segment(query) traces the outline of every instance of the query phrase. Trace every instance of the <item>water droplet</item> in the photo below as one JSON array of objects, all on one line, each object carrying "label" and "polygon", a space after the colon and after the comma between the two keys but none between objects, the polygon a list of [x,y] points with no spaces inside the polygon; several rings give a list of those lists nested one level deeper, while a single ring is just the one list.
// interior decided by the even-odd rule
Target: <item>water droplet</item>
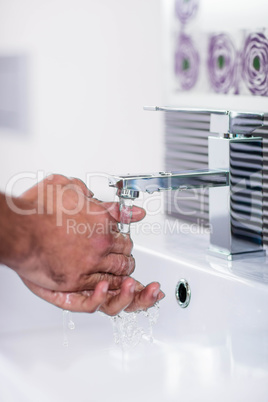
[{"label": "water droplet", "polygon": [[68,323],[68,327],[70,330],[74,330],[75,329],[75,325],[73,321],[71,320],[70,319]]},{"label": "water droplet", "polygon": [[69,343],[68,336],[68,330],[73,330],[75,329],[75,325],[72,319],[72,313],[68,310],[63,310],[63,346],[68,347]]},{"label": "water droplet", "polygon": [[69,345],[68,339],[66,338],[64,338],[63,341],[63,345],[64,347],[68,347]]}]

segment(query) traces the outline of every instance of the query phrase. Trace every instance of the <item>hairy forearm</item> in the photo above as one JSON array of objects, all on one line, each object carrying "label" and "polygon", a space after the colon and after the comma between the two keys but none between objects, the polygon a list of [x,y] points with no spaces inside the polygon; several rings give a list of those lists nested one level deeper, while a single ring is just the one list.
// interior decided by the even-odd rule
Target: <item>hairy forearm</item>
[{"label": "hairy forearm", "polygon": [[0,263],[4,264],[14,269],[18,269],[20,265],[28,259],[31,252],[33,242],[34,242],[32,229],[33,223],[34,206],[30,202],[17,198],[12,198],[0,193]]}]

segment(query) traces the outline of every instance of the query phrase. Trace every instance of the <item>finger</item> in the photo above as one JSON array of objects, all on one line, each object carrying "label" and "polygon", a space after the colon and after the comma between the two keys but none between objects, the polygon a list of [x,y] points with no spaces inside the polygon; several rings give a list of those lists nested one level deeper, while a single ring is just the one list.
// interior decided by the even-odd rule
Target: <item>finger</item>
[{"label": "finger", "polygon": [[133,206],[132,211],[132,215],[131,222],[137,222],[142,220],[145,216],[146,215],[146,211],[142,208],[141,207]]},{"label": "finger", "polygon": [[67,184],[68,180],[65,176],[57,174],[51,174],[40,181],[21,194],[20,198],[21,197],[26,200],[37,200],[39,195],[39,197],[43,197],[43,194],[47,185],[50,184]]},{"label": "finger", "polygon": [[[47,198],[46,193],[48,185],[54,184],[54,180],[53,177],[55,176],[56,177],[55,182],[59,182],[60,183],[65,179],[66,179],[64,176],[58,175],[51,175],[36,184],[28,189],[18,197],[28,201],[35,201],[40,203],[45,201],[44,200]],[[52,184],[50,182],[53,180]]]},{"label": "finger", "polygon": [[130,256],[133,248],[133,242],[129,235],[130,234],[121,234],[123,233],[113,231],[112,233],[114,237],[112,245],[109,251],[113,253],[124,254]]},{"label": "finger", "polygon": [[84,182],[81,180],[77,178],[69,178],[63,175],[55,174],[53,174],[48,176],[43,180],[39,182],[35,185],[26,191],[20,196],[25,199],[30,200],[36,199],[38,195],[42,196],[44,189],[45,189],[47,185],[63,185],[61,186],[69,185],[73,184],[75,189],[79,188],[85,196],[90,198],[94,195],[92,191],[88,189]]},{"label": "finger", "polygon": [[105,301],[107,297],[108,283],[103,281],[98,283],[95,290],[78,292],[60,292],[47,289],[39,286],[29,281],[22,278],[23,281],[28,288],[35,294],[46,301],[60,308],[75,312],[85,312],[92,313],[98,310]]},{"label": "finger", "polygon": [[120,276],[124,275],[126,276],[132,274],[135,268],[135,259],[131,255],[129,256],[122,254],[111,253],[106,256],[102,258],[101,262],[94,268],[95,272],[99,272],[108,273],[115,275],[120,275]]},{"label": "finger", "polygon": [[110,232],[114,231],[114,232],[118,233],[118,222],[109,214],[108,210],[104,207],[103,208],[102,202],[98,200],[95,198],[91,198],[87,200],[87,213],[92,216],[99,217],[105,219],[107,224],[107,228],[106,229]]},{"label": "finger", "polygon": [[81,179],[72,177],[67,177],[63,175],[59,174],[53,174],[51,175],[46,177],[43,182],[55,185],[67,186],[71,187],[72,186],[69,186],[73,184],[75,189],[79,188],[84,194],[85,196],[92,197],[93,193],[88,189],[86,185]]},{"label": "finger", "polygon": [[40,184],[38,183],[24,192],[19,196],[19,198],[23,198],[25,200],[32,201],[37,199],[40,189]]},{"label": "finger", "polygon": [[117,290],[121,288],[123,281],[129,276],[125,275],[114,275],[109,273],[97,272],[97,273],[85,275],[81,278],[80,284],[78,288],[75,290],[79,291],[90,290],[94,290],[98,284],[99,282],[104,281],[108,283],[109,285],[109,291],[112,290]]},{"label": "finger", "polygon": [[121,221],[120,220],[120,216],[119,203],[117,202],[102,202],[101,204],[109,213],[116,221],[117,222]]},{"label": "finger", "polygon": [[126,309],[128,305],[132,303],[134,297],[135,287],[135,280],[132,278],[128,278],[123,282],[120,293],[114,295],[113,292],[109,293],[109,291],[107,296],[108,300],[105,303],[100,306],[100,311],[112,316],[119,314],[122,310]]},{"label": "finger", "polygon": [[[119,203],[117,202],[103,202],[102,205],[103,206],[107,209],[111,216],[118,222],[120,222],[120,214]],[[141,220],[145,217],[146,213],[146,211],[142,208],[135,206],[133,206],[132,209],[132,215],[131,222],[136,222]]]},{"label": "finger", "polygon": [[89,189],[86,185],[82,180],[78,178],[73,178],[73,177],[69,179],[71,183],[72,183],[76,186],[78,186],[86,197],[92,198],[94,195],[94,193],[90,190]]},{"label": "finger", "polygon": [[99,310],[101,306],[105,301],[107,297],[108,289],[108,284],[105,282],[99,282],[96,287],[94,291],[86,290],[81,292],[75,292],[69,293],[68,299],[69,303],[67,309],[71,311],[78,312],[82,312],[93,313]]},{"label": "finger", "polygon": [[[158,301],[164,298],[165,297],[164,293],[160,290],[160,284],[156,282],[153,282],[145,287],[144,288],[142,284],[136,285],[136,289],[134,298],[131,304],[129,304],[127,308],[124,310],[127,312],[131,312],[141,310],[145,310],[151,307]],[[143,289],[139,290],[142,285]]]}]

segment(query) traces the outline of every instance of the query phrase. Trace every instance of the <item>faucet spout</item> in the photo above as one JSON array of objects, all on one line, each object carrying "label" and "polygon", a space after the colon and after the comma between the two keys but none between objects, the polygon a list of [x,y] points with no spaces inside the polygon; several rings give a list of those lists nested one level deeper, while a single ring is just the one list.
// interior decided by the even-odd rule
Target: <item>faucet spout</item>
[{"label": "faucet spout", "polygon": [[109,186],[117,188],[117,195],[121,197],[134,199],[139,197],[139,191],[144,192],[151,193],[169,190],[183,190],[197,188],[203,188],[227,186],[229,185],[229,171],[225,169],[206,169],[202,170],[185,171],[175,172],[161,172],[152,174],[138,175],[114,176],[109,176]]}]

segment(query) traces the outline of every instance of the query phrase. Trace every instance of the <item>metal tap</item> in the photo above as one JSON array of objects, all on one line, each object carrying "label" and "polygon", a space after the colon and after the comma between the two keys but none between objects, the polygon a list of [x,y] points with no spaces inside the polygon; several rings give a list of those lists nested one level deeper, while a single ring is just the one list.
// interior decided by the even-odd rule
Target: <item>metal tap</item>
[{"label": "metal tap", "polygon": [[126,233],[129,231],[132,201],[139,196],[140,191],[150,193],[157,191],[180,190],[209,187],[209,218],[211,230],[209,252],[229,260],[253,256],[266,255],[263,249],[262,182],[263,156],[262,151],[262,138],[250,136],[256,128],[263,126],[264,115],[260,113],[244,113],[232,111],[161,107],[154,106],[145,108],[145,110],[181,113],[187,113],[210,114],[210,132],[214,134],[209,137],[209,169],[177,172],[163,172],[141,175],[109,176],[109,185],[117,188],[117,194],[120,200],[121,220],[121,230]]}]

